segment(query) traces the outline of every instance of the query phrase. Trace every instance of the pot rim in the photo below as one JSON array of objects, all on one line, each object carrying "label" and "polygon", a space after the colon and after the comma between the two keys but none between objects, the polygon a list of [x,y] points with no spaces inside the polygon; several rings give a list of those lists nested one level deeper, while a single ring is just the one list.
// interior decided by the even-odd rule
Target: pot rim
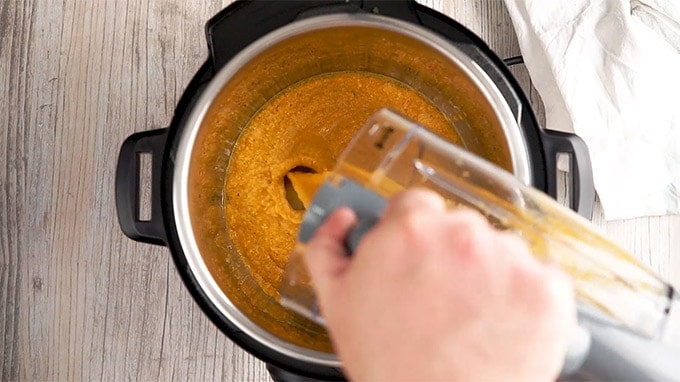
[{"label": "pot rim", "polygon": [[335,354],[316,351],[290,343],[268,332],[252,321],[239,310],[224,293],[215,281],[201,255],[192,229],[189,208],[188,180],[190,164],[196,138],[201,125],[212,103],[227,82],[245,65],[258,55],[278,43],[295,36],[316,30],[340,27],[370,27],[397,33],[421,42],[455,63],[478,87],[485,97],[493,106],[506,138],[515,176],[526,184],[531,184],[532,176],[528,151],[518,124],[500,91],[480,66],[449,41],[437,34],[417,25],[396,19],[372,14],[357,14],[340,13],[330,15],[316,16],[291,23],[268,34],[243,49],[220,70],[210,82],[191,111],[177,146],[172,181],[172,202],[178,238],[188,265],[198,284],[210,301],[224,317],[246,334],[261,344],[286,356],[302,361],[335,368],[341,367],[341,363]]}]

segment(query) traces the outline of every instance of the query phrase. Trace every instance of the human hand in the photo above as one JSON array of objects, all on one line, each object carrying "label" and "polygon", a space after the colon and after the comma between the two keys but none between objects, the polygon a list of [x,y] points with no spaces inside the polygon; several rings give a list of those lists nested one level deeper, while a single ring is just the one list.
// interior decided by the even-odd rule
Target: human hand
[{"label": "human hand", "polygon": [[442,198],[430,191],[410,190],[391,198],[379,223],[364,236],[350,259],[342,242],[356,222],[356,215],[346,207],[333,213],[308,243],[305,255],[321,309],[335,349],[350,379],[360,381],[442,380],[509,381],[553,381],[559,374],[577,320],[571,280],[555,266],[543,264],[533,257],[525,243],[515,235],[495,230],[480,214],[467,210],[447,210]]}]

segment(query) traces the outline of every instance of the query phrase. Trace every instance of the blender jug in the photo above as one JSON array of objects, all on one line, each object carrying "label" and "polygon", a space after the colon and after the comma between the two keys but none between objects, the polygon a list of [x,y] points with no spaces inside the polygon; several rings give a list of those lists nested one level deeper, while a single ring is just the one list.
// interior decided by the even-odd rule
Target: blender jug
[{"label": "blender jug", "polygon": [[[360,221],[346,241],[351,253],[363,235],[379,218],[388,197],[407,188],[422,187],[435,191],[445,198],[451,209],[462,206],[480,211],[496,228],[513,231],[527,242],[534,255],[546,261],[556,263],[572,277],[579,307],[579,323],[592,334],[599,326],[619,328],[651,346],[677,347],[680,342],[680,298],[671,286],[625,251],[596,232],[589,222],[541,192],[521,183],[511,174],[487,161],[441,139],[415,123],[387,109],[382,109],[371,117],[342,154],[335,168],[320,187],[307,211],[299,232],[298,241],[285,270],[280,292],[283,305],[319,323],[323,323],[302,257],[305,245],[317,228],[332,211],[341,206],[353,207]],[[591,345],[589,339],[581,341],[581,354]],[[637,346],[616,342],[608,347]],[[672,353],[676,363],[680,365],[680,353]],[[585,361],[585,354],[580,355],[579,366]],[[680,377],[677,365],[674,371],[676,378]]]}]

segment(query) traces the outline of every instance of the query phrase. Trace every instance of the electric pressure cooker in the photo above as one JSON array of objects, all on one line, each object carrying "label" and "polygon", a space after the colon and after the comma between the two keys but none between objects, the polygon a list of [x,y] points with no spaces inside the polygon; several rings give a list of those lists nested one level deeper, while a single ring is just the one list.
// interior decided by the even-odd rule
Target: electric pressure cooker
[{"label": "electric pressure cooker", "polygon": [[[490,151],[523,182],[556,197],[558,180],[557,155],[564,152],[570,159],[570,207],[590,218],[594,196],[591,167],[585,143],[574,135],[541,129],[526,97],[504,63],[477,36],[452,19],[411,0],[391,1],[366,0],[268,2],[236,1],[207,22],[206,29],[209,57],[192,79],[181,98],[169,128],[139,132],[127,138],[121,148],[116,175],[116,203],[122,232],[135,241],[168,246],[184,283],[207,316],[236,344],[267,363],[274,380],[343,379],[340,362],[331,350],[312,346],[296,339],[319,334],[322,330],[281,307],[276,300],[262,292],[230,243],[229,230],[225,221],[223,187],[228,173],[230,156],[241,132],[256,112],[280,91],[309,77],[337,71],[362,71],[391,77],[422,93],[445,114],[461,113],[470,117],[455,126],[469,150],[483,154]],[[140,220],[139,153],[152,154],[151,219]]]}]

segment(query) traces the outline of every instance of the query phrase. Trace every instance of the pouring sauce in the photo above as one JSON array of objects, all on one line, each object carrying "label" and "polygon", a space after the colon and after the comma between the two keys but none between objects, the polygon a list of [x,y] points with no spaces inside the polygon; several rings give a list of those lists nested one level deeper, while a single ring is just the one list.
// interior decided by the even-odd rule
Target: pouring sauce
[{"label": "pouring sauce", "polygon": [[[258,285],[271,297],[277,299],[282,273],[294,246],[298,228],[304,212],[300,206],[292,206],[287,199],[286,178],[296,184],[299,192],[304,192],[300,199],[307,203],[319,182],[317,178],[334,167],[338,156],[369,117],[382,107],[389,107],[429,128],[449,141],[460,145],[461,141],[450,120],[419,92],[391,78],[364,72],[336,72],[311,78],[285,89],[263,106],[244,129],[233,150],[225,186],[225,211],[231,240]],[[301,168],[306,171],[291,171]]]}]

